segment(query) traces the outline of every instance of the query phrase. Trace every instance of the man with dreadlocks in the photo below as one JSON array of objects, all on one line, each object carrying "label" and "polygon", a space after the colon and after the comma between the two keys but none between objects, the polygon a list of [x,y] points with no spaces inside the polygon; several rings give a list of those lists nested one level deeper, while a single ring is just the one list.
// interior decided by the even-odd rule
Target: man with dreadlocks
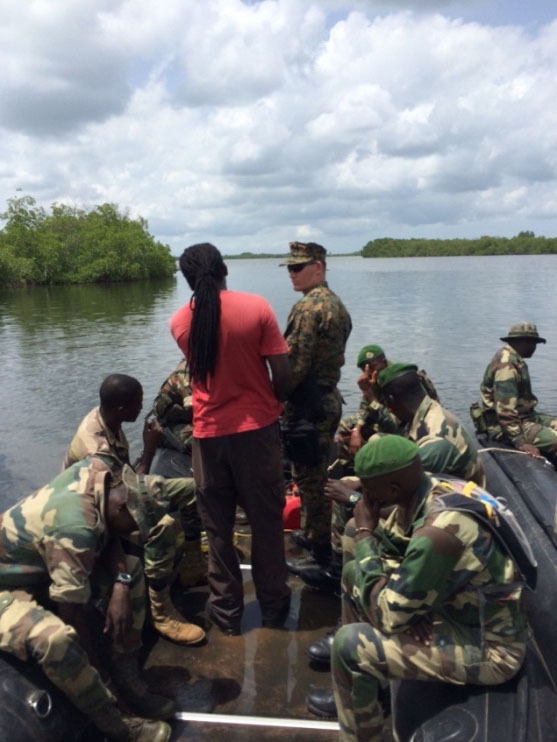
[{"label": "man with dreadlocks", "polygon": [[209,540],[209,598],[206,615],[226,635],[239,635],[243,608],[243,588],[241,572],[233,542],[234,521],[237,504],[245,510],[252,528],[252,561],[253,577],[264,626],[277,627],[283,624],[289,612],[290,598],[284,554],[282,515],[284,504],[283,477],[278,419],[289,381],[288,347],[282,336],[273,310],[265,299],[257,295],[230,291],[226,285],[227,268],[218,249],[209,242],[188,247],[180,258],[180,268],[193,292],[191,300],[174,314],[170,321],[171,332],[188,361],[193,387],[193,471],[196,484],[198,508]]}]

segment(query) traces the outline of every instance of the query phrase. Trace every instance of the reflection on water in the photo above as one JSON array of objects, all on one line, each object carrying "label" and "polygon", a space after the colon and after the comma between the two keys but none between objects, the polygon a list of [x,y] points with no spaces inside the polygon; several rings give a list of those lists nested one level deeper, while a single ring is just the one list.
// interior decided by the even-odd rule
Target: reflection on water
[{"label": "reflection on water", "polygon": [[[191,295],[180,274],[174,281],[148,283],[40,288],[0,291],[0,405],[0,500],[12,502],[48,481],[58,471],[65,449],[79,421],[97,402],[98,388],[105,375],[116,371],[137,376],[144,386],[146,410],[164,379],[179,359],[179,353],[168,331],[168,318]],[[327,276],[332,289],[341,296],[352,316],[354,328],[349,341],[341,386],[348,413],[358,406],[356,355],[362,344],[380,343],[392,360],[416,362],[430,373],[444,402],[467,422],[469,403],[476,398],[483,370],[500,343],[499,339],[513,323],[527,319],[534,321],[548,340],[529,363],[535,391],[544,410],[557,412],[557,391],[552,377],[557,354],[557,334],[553,333],[556,303],[557,256],[511,256],[507,257],[384,259],[330,258]],[[272,303],[282,328],[297,296],[293,291],[285,268],[278,268],[279,259],[229,261],[229,288],[262,294]],[[141,419],[127,428],[133,456],[141,451]]]}]

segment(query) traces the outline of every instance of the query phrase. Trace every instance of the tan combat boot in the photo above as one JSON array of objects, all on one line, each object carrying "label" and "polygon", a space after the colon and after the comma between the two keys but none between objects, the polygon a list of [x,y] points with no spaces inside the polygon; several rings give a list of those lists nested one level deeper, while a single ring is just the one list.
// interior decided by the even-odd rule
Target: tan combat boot
[{"label": "tan combat boot", "polygon": [[170,595],[170,588],[166,587],[157,591],[149,586],[149,594],[153,626],[164,637],[179,644],[190,645],[196,645],[203,641],[205,637],[205,633],[199,626],[187,622],[185,618],[181,616],[172,603]]},{"label": "tan combat boot", "polygon": [[172,717],[175,711],[175,703],[170,699],[158,694],[152,693],[141,676],[137,651],[129,653],[123,653],[113,652],[111,656],[110,673],[119,695],[124,702],[134,711],[149,719],[167,719]]},{"label": "tan combat boot", "polygon": [[98,730],[109,740],[113,740],[117,742],[167,742],[171,735],[171,727],[163,721],[154,721],[136,717],[124,716],[116,706],[108,705],[103,707],[89,717]]},{"label": "tan combat boot", "polygon": [[185,541],[183,548],[183,556],[179,567],[178,576],[180,583],[182,587],[191,587],[207,583],[208,563],[207,558],[202,549],[201,539],[190,541]]}]

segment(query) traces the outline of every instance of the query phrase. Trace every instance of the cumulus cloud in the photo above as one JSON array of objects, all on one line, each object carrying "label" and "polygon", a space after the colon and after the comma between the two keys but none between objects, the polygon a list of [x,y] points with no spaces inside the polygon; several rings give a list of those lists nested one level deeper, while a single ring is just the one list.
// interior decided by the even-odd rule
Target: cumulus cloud
[{"label": "cumulus cloud", "polygon": [[146,0],[87,0],[62,6],[54,0],[5,0],[0,9],[0,63],[5,72],[0,82],[0,186],[5,200],[19,187],[47,206],[55,200],[90,206],[110,200],[147,219],[154,235],[178,250],[189,242],[211,239],[226,251],[283,251],[289,239],[313,238],[338,251],[358,249],[377,236],[441,236],[512,235],[525,228],[540,234],[556,234],[557,127],[555,117],[557,22],[468,19],[463,12],[483,4],[436,0],[385,2],[350,0],[204,0],[169,0],[154,5]]}]

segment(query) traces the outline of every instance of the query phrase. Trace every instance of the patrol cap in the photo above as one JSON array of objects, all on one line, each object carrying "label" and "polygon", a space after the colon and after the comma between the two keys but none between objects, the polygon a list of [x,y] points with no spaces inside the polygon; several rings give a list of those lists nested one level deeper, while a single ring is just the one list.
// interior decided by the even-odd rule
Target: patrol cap
[{"label": "patrol cap", "polygon": [[324,247],[316,243],[311,242],[307,243],[295,242],[290,242],[290,255],[280,264],[281,266],[307,263],[318,260],[325,261],[326,257],[326,251]]},{"label": "patrol cap", "polygon": [[359,367],[361,367],[367,363],[372,361],[378,358],[378,357],[385,356],[383,349],[377,345],[366,345],[358,353],[356,365]]},{"label": "patrol cap", "polygon": [[147,538],[149,532],[153,526],[155,521],[154,516],[156,505],[155,501],[147,486],[144,475],[138,475],[127,463],[123,468],[121,474],[121,479],[127,490],[127,507],[130,513],[137,525],[143,539]]},{"label": "patrol cap", "polygon": [[403,469],[410,465],[419,455],[419,448],[414,442],[402,436],[389,434],[383,435],[377,434],[372,436],[369,440],[357,453],[354,460],[354,467],[356,475],[363,480],[377,477]]},{"label": "patrol cap", "polygon": [[499,339],[505,342],[509,340],[522,338],[535,340],[538,343],[546,343],[546,339],[539,336],[536,325],[530,322],[522,322],[512,326],[509,331],[508,335]]},{"label": "patrol cap", "polygon": [[418,368],[415,364],[403,363],[392,363],[392,364],[381,370],[378,375],[377,380],[379,387],[384,388],[395,380],[410,373],[417,373]]}]

